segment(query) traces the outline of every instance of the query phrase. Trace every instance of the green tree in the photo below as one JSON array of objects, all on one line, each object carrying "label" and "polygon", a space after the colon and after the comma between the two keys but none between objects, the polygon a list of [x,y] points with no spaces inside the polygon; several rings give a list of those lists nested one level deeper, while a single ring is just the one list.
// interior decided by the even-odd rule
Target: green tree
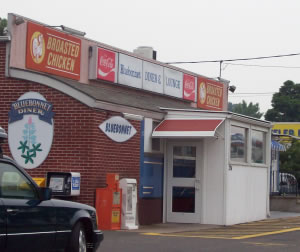
[{"label": "green tree", "polygon": [[293,140],[291,146],[284,152],[280,152],[280,172],[292,173],[293,174],[296,176],[298,182],[300,182],[300,141],[298,140]]},{"label": "green tree", "polygon": [[300,122],[300,84],[296,84],[292,81],[288,80],[288,81],[284,82],[283,86],[280,87],[279,92],[274,94],[272,98],[272,106],[273,108],[268,110],[265,115],[265,119],[270,121],[277,122]]},{"label": "green tree", "polygon": [[233,112],[235,113],[242,114],[247,116],[254,117],[259,119],[262,117],[263,113],[260,113],[259,110],[260,110],[259,105],[258,103],[254,104],[251,101],[248,105],[247,103],[244,99],[242,102],[243,103],[233,104],[230,101],[228,105],[228,110]]},{"label": "green tree", "polygon": [[1,19],[0,17],[0,36],[3,36],[4,34],[4,28],[7,27],[7,20],[5,19]]}]

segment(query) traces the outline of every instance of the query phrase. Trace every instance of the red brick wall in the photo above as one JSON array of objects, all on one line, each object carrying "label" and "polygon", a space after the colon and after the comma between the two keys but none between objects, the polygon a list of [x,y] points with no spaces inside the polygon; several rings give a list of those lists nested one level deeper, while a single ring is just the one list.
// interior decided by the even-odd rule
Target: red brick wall
[{"label": "red brick wall", "polygon": [[[120,143],[114,142],[105,135],[98,127],[103,121],[118,113],[102,111],[90,108],[75,99],[56,90],[37,83],[10,78],[6,78],[4,74],[5,68],[5,44],[0,42],[0,126],[7,130],[8,128],[8,112],[10,108],[10,104],[17,100],[23,94],[30,91],[38,92],[45,97],[47,101],[53,104],[54,118],[54,137],[51,149],[47,158],[41,166],[32,170],[27,170],[32,177],[45,177],[48,171],[81,172],[81,194],[77,197],[72,197],[72,200],[88,204],[94,206],[95,192],[96,187],[105,187],[106,173],[119,173],[121,178],[126,177],[139,179],[140,145],[140,122],[132,121],[131,122],[138,132],[135,136],[125,143]],[[7,143],[3,149],[6,154],[10,155]]]}]

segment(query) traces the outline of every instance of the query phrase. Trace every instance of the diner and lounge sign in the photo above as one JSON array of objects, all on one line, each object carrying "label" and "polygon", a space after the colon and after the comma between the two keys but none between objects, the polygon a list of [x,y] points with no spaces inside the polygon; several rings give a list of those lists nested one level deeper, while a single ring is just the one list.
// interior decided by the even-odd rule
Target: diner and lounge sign
[{"label": "diner and lounge sign", "polygon": [[[198,105],[203,109],[203,103],[199,102],[197,97],[199,93],[197,90],[199,85],[197,82],[199,82],[197,77],[177,70],[147,61],[121,53],[114,52],[103,48],[94,47],[93,51],[93,55],[96,54],[96,58],[92,56],[93,61],[91,65],[92,72],[95,72],[95,62],[97,62],[99,69],[99,62],[105,63],[107,70],[101,70],[101,75],[90,74],[90,79],[100,79],[139,89],[142,89],[153,92],[183,99],[194,102],[198,101]],[[219,110],[221,106],[223,98],[223,84],[214,80],[215,86],[210,85],[209,79],[203,78],[200,80],[205,80],[205,83],[209,82],[208,92],[214,87],[222,97],[213,95],[208,97],[208,102],[204,109],[216,110],[215,109]],[[104,75],[109,75],[113,78],[103,78]],[[202,86],[200,91],[203,91],[203,84]],[[202,92],[201,95],[207,95]],[[218,106],[217,102],[221,102]]]}]

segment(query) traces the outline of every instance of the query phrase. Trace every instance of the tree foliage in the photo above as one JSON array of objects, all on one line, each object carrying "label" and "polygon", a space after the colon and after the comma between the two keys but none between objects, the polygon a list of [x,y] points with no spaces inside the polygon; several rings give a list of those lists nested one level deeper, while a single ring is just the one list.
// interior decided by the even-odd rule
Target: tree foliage
[{"label": "tree foliage", "polygon": [[298,176],[296,177],[300,177],[300,141],[294,140],[293,140],[291,145],[285,152],[281,152],[280,155],[280,171],[283,172],[289,172],[296,175],[297,174]]},{"label": "tree foliage", "polygon": [[274,94],[272,100],[272,106],[273,108],[268,110],[265,115],[265,119],[270,121],[279,122],[300,122],[300,84],[296,84],[292,81],[288,80],[288,81],[284,82],[283,86],[280,87],[279,92]]},{"label": "tree foliage", "polygon": [[242,114],[247,116],[254,117],[259,119],[262,117],[263,113],[260,113],[259,110],[260,110],[259,105],[258,103],[254,104],[251,101],[248,105],[247,103],[244,99],[242,102],[242,103],[235,104],[229,103],[228,106],[228,110],[233,112],[235,113]]},{"label": "tree foliage", "polygon": [[5,19],[1,19],[0,17],[0,36],[3,36],[4,34],[4,28],[7,27],[7,20]]}]

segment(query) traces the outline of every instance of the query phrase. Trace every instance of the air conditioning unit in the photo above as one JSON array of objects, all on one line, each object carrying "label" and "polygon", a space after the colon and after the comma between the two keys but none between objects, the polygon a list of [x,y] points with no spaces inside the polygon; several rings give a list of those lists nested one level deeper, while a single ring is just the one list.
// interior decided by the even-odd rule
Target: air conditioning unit
[{"label": "air conditioning unit", "polygon": [[136,49],[134,49],[133,53],[134,53],[142,57],[156,60],[156,58],[157,52],[151,47],[145,46],[141,46]]}]

